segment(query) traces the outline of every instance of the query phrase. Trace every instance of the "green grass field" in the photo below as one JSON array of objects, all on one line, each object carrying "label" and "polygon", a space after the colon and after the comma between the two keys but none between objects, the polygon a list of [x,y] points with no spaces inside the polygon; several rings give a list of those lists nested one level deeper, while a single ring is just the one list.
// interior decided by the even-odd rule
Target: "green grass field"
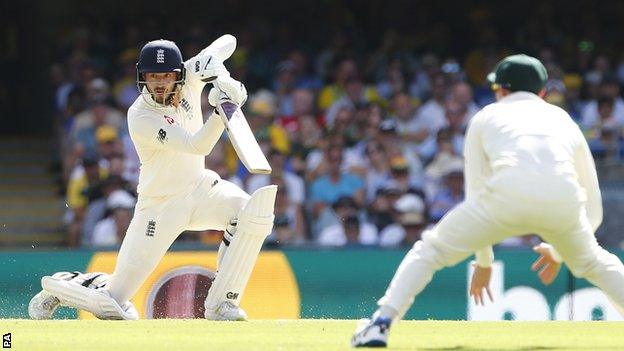
[{"label": "green grass field", "polygon": [[[248,322],[214,322],[202,320],[143,320],[134,322],[118,321],[72,320],[36,321],[10,319],[0,320],[0,334],[12,333],[12,349],[22,350],[229,350],[349,350],[349,340],[356,324],[354,320],[259,320]],[[396,350],[624,350],[624,323],[612,322],[466,322],[444,321],[404,321],[392,327],[389,349]]]}]

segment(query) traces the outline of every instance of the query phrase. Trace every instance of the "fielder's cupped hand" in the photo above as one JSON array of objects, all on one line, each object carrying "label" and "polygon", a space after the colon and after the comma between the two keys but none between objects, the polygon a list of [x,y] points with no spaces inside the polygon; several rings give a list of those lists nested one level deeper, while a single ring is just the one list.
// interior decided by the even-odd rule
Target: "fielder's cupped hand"
[{"label": "fielder's cupped hand", "polygon": [[560,259],[552,246],[546,243],[542,243],[533,247],[534,251],[540,254],[537,260],[533,263],[531,267],[533,271],[540,271],[537,273],[541,282],[546,285],[551,284],[555,279],[560,271],[561,265]]},{"label": "fielder's cupped hand", "polygon": [[492,303],[494,301],[489,285],[491,277],[492,269],[491,267],[482,267],[475,263],[473,263],[474,270],[471,278],[469,294],[474,300],[475,304],[480,305],[485,305],[484,290],[487,294],[489,298]]}]

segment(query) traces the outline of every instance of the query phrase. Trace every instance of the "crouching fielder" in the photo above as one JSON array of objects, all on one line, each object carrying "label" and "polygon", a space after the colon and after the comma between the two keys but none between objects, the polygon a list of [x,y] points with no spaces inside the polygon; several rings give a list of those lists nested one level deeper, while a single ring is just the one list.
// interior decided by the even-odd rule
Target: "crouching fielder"
[{"label": "crouching fielder", "polygon": [[[547,78],[546,70],[539,60],[525,55],[513,55],[502,60],[488,77],[496,94],[497,102],[487,106],[474,116],[467,131],[464,150],[465,162],[466,200],[452,210],[409,251],[398,268],[373,317],[357,329],[352,339],[352,346],[386,346],[391,323],[402,318],[417,296],[428,284],[437,270],[454,265],[477,251],[477,273],[488,268],[493,260],[492,245],[508,237],[532,233],[537,233],[555,248],[575,276],[584,278],[601,289],[620,311],[624,313],[624,267],[619,259],[599,246],[593,234],[602,221],[601,197],[594,162],[582,132],[565,111],[544,101],[544,88]],[[480,289],[487,288],[490,279],[488,274],[485,279],[477,279],[470,293],[482,302]],[[555,270],[551,276],[540,276],[547,284],[556,274]],[[542,263],[538,262],[534,268],[538,268]]]},{"label": "crouching fielder", "polygon": [[100,275],[98,289],[83,274],[61,273],[41,278],[43,291],[34,297],[29,307],[31,317],[39,319],[51,318],[55,308],[60,304],[89,311],[101,319],[138,319],[138,314],[130,300],[159,262],[178,235],[186,230],[223,230],[225,234],[219,250],[218,273],[205,302],[205,318],[215,320],[244,320],[248,317],[239,305],[263,241],[273,228],[273,210],[277,188],[273,185],[260,188],[250,196],[234,184],[222,179],[213,171],[204,168],[204,157],[210,153],[232,116],[220,116],[215,112],[203,123],[200,97],[205,84],[213,83],[208,98],[212,106],[218,106],[223,115],[223,106],[241,106],[248,96],[243,84],[231,78],[223,63],[234,51],[237,42],[232,35],[224,35],[196,56],[185,62],[176,44],[166,40],[157,40],[148,43],[142,48],[137,66],[137,85],[141,94],[127,112],[130,135],[141,160],[138,190],[139,196],[134,215],[120,249],[113,275]]}]

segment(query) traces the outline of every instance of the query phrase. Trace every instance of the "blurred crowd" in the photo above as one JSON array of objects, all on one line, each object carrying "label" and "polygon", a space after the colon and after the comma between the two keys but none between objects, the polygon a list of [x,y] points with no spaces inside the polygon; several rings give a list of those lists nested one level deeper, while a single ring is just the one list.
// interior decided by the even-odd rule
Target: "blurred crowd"
[{"label": "blurred crowd", "polygon": [[[380,45],[361,53],[351,47],[352,37],[337,32],[325,47],[311,51],[292,46],[268,53],[255,47],[253,33],[241,31],[237,51],[227,64],[232,76],[248,84],[250,96],[243,110],[274,170],[272,175],[251,175],[243,168],[225,135],[206,159],[206,166],[250,192],[270,183],[279,185],[274,231],[268,241],[279,246],[314,244],[335,247],[354,245],[390,247],[410,245],[464,197],[462,147],[467,125],[474,114],[495,99],[484,78],[500,58],[515,51],[508,48],[478,47],[460,57],[436,54],[435,50],[413,51],[403,50],[397,32],[388,30]],[[69,246],[98,247],[119,245],[130,221],[136,200],[139,161],[127,131],[126,110],[139,95],[135,83],[135,64],[140,47],[152,37],[129,25],[123,38],[115,41],[104,33],[81,28],[73,29],[56,51],[56,62],[51,69],[62,161],[62,176],[68,207],[65,219]],[[549,71],[546,100],[567,110],[584,131],[597,162],[620,162],[623,157],[624,103],[620,89],[624,81],[624,62],[598,52],[592,42],[581,41],[573,48],[575,66],[562,65],[557,51],[544,45],[528,53],[540,58]],[[177,41],[187,60],[214,39],[198,27],[192,27],[184,38],[169,38]],[[216,245],[220,239],[220,232],[185,232],[179,239]],[[531,245],[536,239],[531,235],[502,243],[509,246]],[[205,96],[203,110],[206,118],[212,111]]]}]

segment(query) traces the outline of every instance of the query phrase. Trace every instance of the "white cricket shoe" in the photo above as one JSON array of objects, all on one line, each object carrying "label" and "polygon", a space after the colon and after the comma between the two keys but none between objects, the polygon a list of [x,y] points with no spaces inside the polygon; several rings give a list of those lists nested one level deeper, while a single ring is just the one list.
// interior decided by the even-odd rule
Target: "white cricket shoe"
[{"label": "white cricket shoe", "polygon": [[31,299],[29,303],[28,310],[29,315],[31,319],[40,320],[52,319],[54,313],[60,303],[59,299],[44,290],[42,290]]},{"label": "white cricket shoe", "polygon": [[248,318],[247,315],[243,309],[229,301],[224,301],[214,309],[206,309],[205,314],[205,318],[209,320],[220,321],[247,321]]},{"label": "white cricket shoe", "polygon": [[387,345],[388,334],[390,327],[391,319],[387,318],[376,318],[375,320],[365,319],[360,320],[356,329],[356,331],[351,340],[351,347],[386,347]]},{"label": "white cricket shoe", "polygon": [[[56,297],[44,290],[42,290],[29,301],[28,312],[31,319],[42,320],[47,319],[51,319],[55,311],[60,304],[60,300]],[[78,272],[57,272],[52,276],[58,279],[71,280],[81,274]]]}]

